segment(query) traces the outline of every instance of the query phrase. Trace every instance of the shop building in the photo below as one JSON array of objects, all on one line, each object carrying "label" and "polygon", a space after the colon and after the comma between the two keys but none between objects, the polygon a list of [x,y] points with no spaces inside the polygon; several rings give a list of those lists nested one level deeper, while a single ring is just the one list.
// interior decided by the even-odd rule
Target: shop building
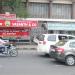
[{"label": "shop building", "polygon": [[30,18],[47,18],[60,19],[75,19],[75,13],[74,15],[75,11],[75,0],[22,0],[23,4],[23,6],[27,5],[28,13]]},{"label": "shop building", "polygon": [[[38,27],[40,28],[36,29],[36,30],[40,29],[39,30],[38,32],[35,31],[37,35],[39,35],[46,33],[53,34],[53,33],[58,34],[68,34],[75,35],[75,19],[50,19],[44,18],[46,19],[42,18],[28,18],[29,20],[33,20],[38,21],[39,25]],[[40,33],[41,34],[39,34],[39,33]]]},{"label": "shop building", "polygon": [[[72,28],[70,29],[67,28],[62,30],[63,29],[58,28],[56,27],[58,23],[56,21],[54,22],[53,20],[53,23],[51,21],[46,21],[49,19],[49,20],[53,19],[51,20],[57,19],[58,21],[59,22],[61,23],[58,25],[62,28],[62,26],[66,27],[64,26],[67,24],[63,23],[67,18],[67,20],[69,24],[69,20],[75,19],[75,0],[27,0],[27,7],[29,15],[29,18],[34,18],[39,19],[39,29],[38,27],[36,31],[34,28],[33,32],[37,33],[37,35],[40,35],[47,32],[50,33],[62,33],[71,34],[75,34],[75,30],[72,30]],[[52,25],[50,24],[56,25],[54,26],[58,29],[53,29],[55,28],[51,29],[50,26]],[[25,6],[26,1],[25,3],[25,0],[22,0],[22,1]],[[47,26],[46,27],[47,23],[49,26],[49,28],[46,28]],[[59,21],[60,20],[59,19],[63,19],[62,24],[61,21]],[[48,22],[50,22],[52,23],[50,23]],[[67,25],[69,25],[68,23]],[[70,24],[71,26],[71,23]]]},{"label": "shop building", "polygon": [[[40,35],[44,33],[64,33],[71,34],[75,34],[75,30],[71,28],[69,30],[68,27],[65,29],[61,27],[65,27],[66,24],[67,26],[71,27],[71,23],[74,28],[75,21],[72,19],[75,19],[75,0],[22,0],[22,3],[23,7],[27,8],[28,13],[29,17],[29,20],[33,20],[31,19],[38,21],[39,22],[38,27],[34,28],[32,28],[32,30],[30,32],[31,37],[33,38],[35,36]],[[52,28],[53,25],[55,28]],[[60,21],[61,19],[62,21],[63,22]],[[56,21],[57,19],[57,23]],[[68,23],[70,24],[67,24]]]}]

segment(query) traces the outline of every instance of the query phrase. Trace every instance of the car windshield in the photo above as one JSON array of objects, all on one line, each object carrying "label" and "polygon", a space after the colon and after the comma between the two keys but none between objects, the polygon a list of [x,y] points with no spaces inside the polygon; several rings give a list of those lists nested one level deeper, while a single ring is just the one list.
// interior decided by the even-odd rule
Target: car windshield
[{"label": "car windshield", "polygon": [[62,46],[66,44],[64,43],[68,42],[64,40],[65,41],[61,40],[54,45],[58,46]]}]

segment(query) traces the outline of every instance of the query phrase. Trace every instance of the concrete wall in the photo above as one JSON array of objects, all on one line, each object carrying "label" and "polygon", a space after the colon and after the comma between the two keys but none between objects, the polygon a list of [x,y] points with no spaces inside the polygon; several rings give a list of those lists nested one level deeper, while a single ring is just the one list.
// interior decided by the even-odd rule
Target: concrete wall
[{"label": "concrete wall", "polygon": [[68,4],[72,4],[72,1],[68,0],[53,0],[52,3],[57,3]]},{"label": "concrete wall", "polygon": [[[45,3],[49,3],[49,1],[52,1],[54,3],[65,3],[68,4],[66,3],[70,4],[73,3],[71,2],[75,0],[28,0],[28,2],[34,2]],[[22,2],[26,2],[26,0],[22,0]]]},{"label": "concrete wall", "polygon": [[66,3],[71,4],[72,2],[72,0],[29,0],[29,2],[36,2],[45,3],[49,3],[49,1],[52,1],[54,3]]},{"label": "concrete wall", "polygon": [[72,19],[75,19],[75,2],[73,2],[72,5]]},{"label": "concrete wall", "polygon": [[45,3],[49,3],[49,0],[29,0],[29,2],[38,2]]},{"label": "concrete wall", "polygon": [[[45,4],[47,3],[48,7],[50,8],[48,9],[48,15],[47,15],[48,17],[47,18],[51,16],[51,11],[52,11],[52,4],[54,4],[54,3],[56,4],[57,3],[57,4],[71,4],[73,6],[71,7],[71,12],[72,14],[71,14],[71,17],[74,19],[75,19],[75,0],[28,0],[28,2],[36,2],[33,4],[38,3],[38,6],[36,5],[36,7],[40,8],[38,6],[41,4],[42,5],[42,3]],[[26,0],[22,0],[23,2],[26,2]],[[50,3],[49,5],[48,3]],[[41,3],[39,4],[39,3]],[[31,3],[30,3],[31,4]],[[31,6],[30,7],[31,7]],[[42,7],[43,7],[43,6]],[[33,11],[33,10],[32,11]]]}]

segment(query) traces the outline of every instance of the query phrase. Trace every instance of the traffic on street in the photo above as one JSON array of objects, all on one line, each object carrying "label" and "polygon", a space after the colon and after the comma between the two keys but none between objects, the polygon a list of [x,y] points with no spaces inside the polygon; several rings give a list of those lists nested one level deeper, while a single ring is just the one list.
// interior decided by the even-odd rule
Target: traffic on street
[{"label": "traffic on street", "polygon": [[0,75],[75,75],[75,0],[0,0]]},{"label": "traffic on street", "polygon": [[65,64],[61,62],[58,62],[51,58],[47,56],[42,55],[38,55],[40,54],[35,51],[37,50],[19,50],[18,52],[18,56],[16,57],[7,57],[3,55],[0,55],[0,74],[3,75],[75,75],[75,66],[65,66]]}]

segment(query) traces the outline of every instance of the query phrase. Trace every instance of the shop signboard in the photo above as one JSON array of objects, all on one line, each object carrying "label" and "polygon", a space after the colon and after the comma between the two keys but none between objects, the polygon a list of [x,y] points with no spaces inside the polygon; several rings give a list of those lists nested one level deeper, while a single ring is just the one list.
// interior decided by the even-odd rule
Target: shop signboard
[{"label": "shop signboard", "polygon": [[28,27],[32,28],[33,27],[37,27],[38,23],[37,21],[25,20],[0,20],[0,27]]},{"label": "shop signboard", "polygon": [[48,30],[64,30],[71,31],[75,31],[75,23],[73,22],[74,23],[70,22],[49,22],[48,24],[47,22],[48,28]]},{"label": "shop signboard", "polygon": [[14,37],[16,38],[19,37],[25,37],[25,38],[29,36],[29,32],[0,32],[0,37],[12,37],[10,38]]},{"label": "shop signboard", "polygon": [[0,14],[0,18],[1,20],[4,19],[16,19],[16,14],[13,14],[8,13],[4,14]]},{"label": "shop signboard", "polygon": [[15,28],[17,29],[13,28],[9,27],[11,28],[5,28],[1,27],[0,30],[0,37],[15,37],[13,38],[17,37],[16,38],[20,37],[24,37],[25,38],[29,36],[29,29],[27,28],[28,29],[21,28],[17,28],[19,29]]},{"label": "shop signboard", "polygon": [[37,21],[25,20],[0,20],[0,37],[28,37],[29,35],[30,29],[32,28],[37,27],[38,23]]}]

